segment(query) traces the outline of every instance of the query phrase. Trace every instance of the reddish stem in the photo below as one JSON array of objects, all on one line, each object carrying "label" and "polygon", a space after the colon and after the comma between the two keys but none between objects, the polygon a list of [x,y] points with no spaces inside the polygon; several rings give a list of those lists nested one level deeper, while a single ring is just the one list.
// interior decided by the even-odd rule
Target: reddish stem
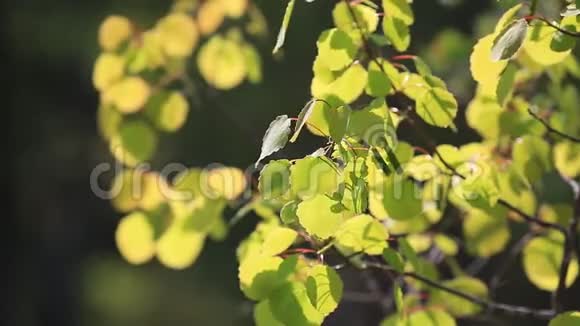
[{"label": "reddish stem", "polygon": [[404,55],[400,55],[394,56],[390,59],[394,61],[408,60],[412,60],[416,58],[416,56],[414,55],[406,54],[402,54]]}]

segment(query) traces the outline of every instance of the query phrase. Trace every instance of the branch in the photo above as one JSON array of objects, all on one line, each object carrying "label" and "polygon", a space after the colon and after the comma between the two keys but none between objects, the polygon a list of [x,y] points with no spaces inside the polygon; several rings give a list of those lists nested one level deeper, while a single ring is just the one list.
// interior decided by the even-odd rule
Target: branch
[{"label": "branch", "polygon": [[551,22],[546,18],[541,16],[532,15],[530,16],[523,17],[528,23],[534,20],[538,20],[543,22],[561,33],[572,37],[579,38],[580,38],[580,33],[575,32],[567,30]]},{"label": "branch", "polygon": [[577,248],[577,229],[580,217],[580,195],[576,200],[574,214],[566,233],[565,234],[565,239],[563,249],[563,256],[559,274],[559,279],[556,291],[553,293],[552,300],[552,306],[555,311],[559,312],[563,311],[562,298],[566,288],[566,281],[570,264]]},{"label": "branch", "polygon": [[[499,312],[510,315],[519,316],[528,316],[540,319],[548,320],[552,318],[557,314],[553,309],[537,309],[528,307],[512,305],[490,301],[446,286],[430,279],[413,272],[400,273],[400,276],[410,277],[432,287],[446,292],[476,304],[480,306],[488,312]],[[385,265],[378,263],[368,262],[364,264],[369,267],[389,272],[390,273],[397,273],[396,271]]]},{"label": "branch", "polygon": [[575,137],[562,132],[556,129],[549,125],[549,123],[543,119],[538,115],[530,108],[529,107],[528,111],[530,115],[543,124],[548,131],[549,132],[553,133],[571,141],[575,142],[580,143],[580,138]]},{"label": "branch", "polygon": [[[530,223],[546,228],[550,228],[555,229],[565,234],[567,233],[566,228],[556,223],[551,223],[525,213],[520,209],[514,206],[508,202],[500,198],[497,203],[515,212],[525,220]],[[440,160],[445,167],[451,171],[455,175],[463,179],[467,178],[457,171],[452,165],[448,163],[438,150],[436,146],[430,138],[426,136],[425,132],[419,127],[411,117],[408,117],[408,120],[415,129],[417,133],[431,148],[434,153]]]},{"label": "branch", "polygon": [[363,43],[364,50],[369,58],[375,63],[384,74],[386,74],[382,64],[377,60],[377,56],[374,55],[371,47],[368,40],[365,35],[360,23],[357,18],[352,6],[358,4],[357,2],[352,2],[352,3],[347,0],[343,0],[347,7],[348,8],[349,14],[361,36],[361,39]]}]

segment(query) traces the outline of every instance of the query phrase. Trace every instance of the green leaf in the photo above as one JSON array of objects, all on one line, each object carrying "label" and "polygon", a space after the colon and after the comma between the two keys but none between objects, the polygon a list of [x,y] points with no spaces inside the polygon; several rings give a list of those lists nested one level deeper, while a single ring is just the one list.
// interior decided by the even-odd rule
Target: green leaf
[{"label": "green leaf", "polygon": [[276,161],[271,161],[261,170],[258,187],[260,192],[264,199],[272,199],[284,196],[290,188],[290,169],[291,163],[287,160],[274,160]]},{"label": "green leaf", "polygon": [[340,142],[345,133],[349,123],[351,111],[348,107],[340,106],[342,107],[331,107],[319,100],[314,106],[308,121],[307,127],[314,135],[331,137],[338,142]]},{"label": "green leaf", "polygon": [[170,132],[174,132],[181,128],[186,121],[189,110],[189,105],[186,98],[181,93],[173,91],[174,92],[160,92],[151,97],[145,108],[145,113],[159,130]]},{"label": "green leaf", "polygon": [[123,120],[122,114],[118,111],[111,105],[100,105],[97,112],[97,119],[98,129],[101,136],[105,140],[109,141],[117,134]]},{"label": "green leaf", "polygon": [[327,266],[321,264],[313,267],[309,272],[309,274],[305,284],[306,286],[308,296],[312,304],[323,316],[327,316],[335,310],[341,300],[343,292],[343,283],[340,277],[335,270]]},{"label": "green leaf", "polygon": [[376,98],[368,106],[361,110],[354,111],[351,115],[349,124],[347,134],[362,140],[369,145],[382,148],[393,147],[397,144],[396,131],[392,121],[389,109],[386,104],[384,98]]},{"label": "green leaf", "polygon": [[404,263],[403,259],[399,253],[395,250],[391,248],[384,248],[383,252],[382,254],[385,261],[389,266],[399,273],[403,273],[404,271]]},{"label": "green leaf", "polygon": [[240,42],[219,35],[215,35],[210,38],[200,49],[197,56],[197,66],[204,79],[215,88],[222,90],[232,89],[240,84],[248,74],[246,63],[247,58]]},{"label": "green leaf", "polygon": [[472,176],[470,176],[463,180],[455,186],[454,191],[457,196],[475,208],[485,209],[494,207],[499,199],[499,189],[491,176],[483,172]]},{"label": "green leaf", "polygon": [[490,257],[503,251],[509,242],[510,234],[508,223],[505,217],[505,210],[501,209],[495,209],[489,212],[476,209],[472,209],[469,213],[463,223],[463,231],[466,242],[468,252],[479,257]]},{"label": "green leaf", "polygon": [[[523,268],[529,280],[537,287],[543,290],[552,292],[557,289],[559,278],[559,272],[563,257],[564,245],[563,234],[554,232],[546,236],[537,237],[528,242],[523,251]],[[570,287],[577,278],[579,269],[577,257],[573,257],[570,263],[565,283],[566,287]]]},{"label": "green leaf", "polygon": [[276,43],[272,53],[277,53],[279,49],[284,45],[286,33],[288,26],[290,22],[295,3],[295,0],[290,0],[287,5],[281,26],[278,34]]},{"label": "green leaf", "polygon": [[391,43],[396,50],[400,52],[407,50],[411,42],[411,38],[409,28],[400,18],[389,16],[384,16],[382,25],[384,34]]},{"label": "green leaf", "polygon": [[270,300],[263,300],[254,306],[254,313],[253,313],[255,325],[258,326],[286,326],[275,318],[271,310],[270,305]]},{"label": "green leaf", "polygon": [[261,152],[259,159],[256,161],[255,165],[257,166],[261,160],[270,155],[276,152],[285,146],[288,140],[289,135],[291,131],[290,127],[291,121],[287,115],[282,115],[275,118],[270,124],[263,138]]},{"label": "green leaf", "polygon": [[542,138],[530,135],[516,140],[513,146],[512,153],[513,166],[523,175],[524,175],[531,184],[533,184],[540,179],[543,175],[552,169],[550,146]]},{"label": "green leaf", "polygon": [[323,195],[315,195],[315,196],[300,203],[296,212],[299,222],[309,234],[324,240],[332,236],[339,228],[343,220],[342,208],[340,204]]},{"label": "green leaf", "polygon": [[417,71],[420,75],[424,77],[428,76],[432,76],[432,71],[424,60],[417,56],[413,56],[413,60]]},{"label": "green leaf", "polygon": [[493,42],[493,45],[491,51],[491,59],[496,62],[502,60],[511,59],[518,51],[521,47],[527,35],[528,24],[525,19],[520,19],[513,22],[503,29],[496,37]]},{"label": "green leaf", "polygon": [[337,190],[339,179],[336,168],[333,162],[322,157],[306,157],[296,161],[294,165],[290,168],[290,181],[292,192],[299,197],[303,199],[311,197],[320,194],[331,194]]},{"label": "green leaf", "polygon": [[453,124],[453,120],[457,114],[458,106],[457,102],[452,94],[446,90],[441,88],[433,88],[424,94],[417,102],[416,113],[427,123],[439,127],[447,127]]},{"label": "green leaf", "polygon": [[572,326],[579,325],[580,323],[580,311],[571,311],[569,312],[561,313],[551,320],[548,326]]},{"label": "green leaf", "polygon": [[384,9],[385,15],[398,18],[406,25],[412,25],[414,22],[414,15],[412,10],[407,0],[383,0],[382,4]]},{"label": "green leaf", "polygon": [[354,61],[357,49],[349,35],[339,29],[334,28],[332,29],[326,30],[322,33],[317,41],[318,56],[317,56],[316,60],[324,63],[324,66],[333,71],[341,70],[345,68]]},{"label": "green leaf", "polygon": [[252,83],[259,83],[262,79],[262,64],[258,50],[255,47],[248,44],[243,45],[243,52],[245,60],[245,64],[247,72],[247,76],[248,80]]},{"label": "green leaf", "polygon": [[422,210],[422,202],[421,197],[418,191],[418,185],[409,179],[398,175],[390,175],[385,181],[383,188],[383,205],[390,218],[398,220],[403,220],[410,219],[420,214]]},{"label": "green leaf", "polygon": [[[430,303],[432,304],[444,306],[452,315],[459,317],[464,317],[477,314],[483,310],[481,306],[443,290],[433,289]],[[478,279],[466,276],[462,276],[448,281],[441,282],[441,284],[447,287],[484,299],[488,298],[488,290],[485,284]]]},{"label": "green leaf", "polygon": [[380,326],[455,326],[456,323],[452,316],[443,310],[430,307],[426,308],[428,309],[412,312],[405,319],[401,313],[392,315],[381,322]]},{"label": "green leaf", "polygon": [[298,206],[298,202],[296,201],[290,201],[283,206],[280,213],[280,217],[283,223],[287,225],[295,224],[294,223],[298,221],[297,220],[298,218],[296,214]]},{"label": "green leaf", "polygon": [[411,265],[414,271],[420,274],[423,273],[422,267],[423,267],[419,257],[413,248],[405,238],[399,238],[398,241],[399,249],[401,253],[405,258]]},{"label": "green leaf", "polygon": [[[393,66],[386,62],[381,63],[382,69],[374,60],[369,63],[368,68],[368,81],[366,91],[369,95],[376,97],[382,97],[387,95],[391,92],[392,88],[392,84],[391,80],[392,76],[397,76],[398,72]],[[390,77],[389,72],[391,75]]]},{"label": "green leaf", "polygon": [[306,288],[302,283],[296,282],[289,282],[274,291],[269,297],[270,306],[273,316],[284,325],[301,326],[308,326],[321,325],[324,317],[311,302]]},{"label": "green leaf", "polygon": [[298,236],[297,232],[291,229],[284,227],[278,227],[271,230],[266,236],[262,245],[262,255],[267,256],[274,256],[279,254],[283,252],[291,246],[294,242]]},{"label": "green leaf", "polygon": [[466,119],[469,126],[474,129],[485,139],[497,140],[501,134],[500,117],[503,111],[502,107],[498,103],[494,98],[476,97],[469,104],[466,110]]},{"label": "green leaf", "polygon": [[377,13],[374,9],[362,4],[348,4],[342,1],[337,3],[332,13],[334,24],[336,27],[345,32],[358,44],[362,43],[361,33],[366,36],[374,32],[377,28],[379,20]]},{"label": "green leaf", "polygon": [[173,269],[183,269],[188,267],[193,264],[198,257],[202,250],[204,245],[206,234],[186,226],[187,219],[175,219],[158,241],[156,250],[158,259],[163,265]]},{"label": "green leaf", "polygon": [[135,166],[139,163],[149,160],[157,149],[157,135],[149,125],[144,120],[128,120],[122,122],[118,132],[111,140],[109,147],[114,157],[119,161],[131,167]]},{"label": "green leaf", "polygon": [[580,144],[569,141],[563,141],[556,144],[553,150],[553,156],[554,164],[558,171],[564,176],[570,178],[574,178],[580,175]]},{"label": "green leaf", "polygon": [[393,296],[397,312],[400,314],[404,313],[404,312],[403,290],[398,282],[394,282],[393,287]]},{"label": "green leaf", "polygon": [[336,76],[336,78],[331,74],[330,80],[326,77],[320,77],[319,69],[324,69],[317,66],[326,64],[316,58],[314,66],[314,70],[315,74],[311,86],[311,92],[313,97],[319,99],[324,99],[329,102],[334,106],[338,106],[351,103],[357,99],[363,92],[367,83],[367,72],[360,63],[354,63]]},{"label": "green leaf", "polygon": [[388,233],[384,225],[369,215],[359,215],[349,219],[342,224],[335,235],[335,240],[336,244],[353,252],[364,252],[370,255],[380,255],[387,246]]},{"label": "green leaf", "polygon": [[435,244],[445,255],[450,256],[455,256],[458,252],[458,245],[456,241],[452,238],[442,233],[438,233],[433,239],[433,240]]},{"label": "green leaf", "polygon": [[254,255],[246,258],[242,261],[239,267],[239,274],[240,288],[248,298],[255,300],[260,300],[268,297],[273,290],[284,284],[285,280],[278,271],[280,268],[283,261],[281,258],[258,255]]},{"label": "green leaf", "polygon": [[497,101],[502,107],[505,106],[511,97],[514,90],[514,84],[517,72],[518,72],[518,67],[511,61],[501,75],[495,92],[497,99]]},{"label": "green leaf", "polygon": [[552,48],[552,44],[557,32],[553,27],[549,26],[542,22],[540,22],[531,26],[523,46],[528,56],[537,63],[543,66],[550,66],[564,61],[571,53],[571,49],[558,49],[556,50]]}]

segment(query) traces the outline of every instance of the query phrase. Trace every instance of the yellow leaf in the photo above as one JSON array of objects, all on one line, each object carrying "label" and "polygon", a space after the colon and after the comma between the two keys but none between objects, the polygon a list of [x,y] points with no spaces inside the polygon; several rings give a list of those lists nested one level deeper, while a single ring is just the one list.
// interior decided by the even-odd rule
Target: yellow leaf
[{"label": "yellow leaf", "polygon": [[125,17],[116,15],[111,15],[104,20],[101,25],[99,29],[98,35],[99,43],[102,49],[106,51],[114,51],[125,41],[131,36],[132,30],[132,25],[130,21]]}]

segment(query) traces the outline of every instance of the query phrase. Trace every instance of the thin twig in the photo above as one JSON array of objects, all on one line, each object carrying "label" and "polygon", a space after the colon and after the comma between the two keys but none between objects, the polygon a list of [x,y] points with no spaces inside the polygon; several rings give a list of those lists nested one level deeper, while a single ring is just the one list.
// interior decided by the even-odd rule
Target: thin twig
[{"label": "thin twig", "polygon": [[[566,228],[556,223],[547,222],[536,217],[530,215],[524,212],[503,199],[499,199],[497,203],[515,212],[525,220],[530,223],[538,225],[545,228],[550,228],[555,229],[565,234],[567,233]],[[436,146],[433,142],[420,127],[411,117],[407,117],[410,124],[414,127],[418,134],[429,146],[437,157],[440,159],[441,163],[455,175],[463,179],[466,179],[466,177],[460,173],[449,163],[445,159],[439,151],[438,151]]]},{"label": "thin twig", "polygon": [[551,22],[546,18],[542,16],[532,15],[530,16],[523,17],[528,23],[534,20],[538,20],[543,22],[561,33],[572,37],[579,38],[580,38],[580,33],[575,32],[567,30]]},{"label": "thin twig", "polygon": [[[537,309],[528,307],[512,305],[490,301],[446,286],[430,279],[413,272],[405,272],[400,275],[415,279],[432,287],[446,292],[476,304],[482,307],[488,312],[499,312],[510,315],[521,316],[528,316],[540,319],[548,320],[554,317],[556,313],[553,309]],[[397,272],[385,265],[379,263],[369,262],[365,264],[368,267],[386,271],[390,273],[395,273]]]},{"label": "thin twig", "polygon": [[541,123],[543,124],[546,129],[550,132],[560,136],[574,142],[580,143],[580,138],[575,137],[558,130],[549,125],[550,124],[538,115],[530,108],[528,110],[529,114]]},{"label": "thin twig", "polygon": [[559,272],[559,279],[557,287],[552,297],[552,306],[555,311],[562,312],[564,309],[562,302],[562,298],[566,288],[566,283],[569,267],[576,251],[577,233],[577,229],[580,217],[580,195],[576,200],[574,213],[566,234],[564,241],[562,261]]}]

